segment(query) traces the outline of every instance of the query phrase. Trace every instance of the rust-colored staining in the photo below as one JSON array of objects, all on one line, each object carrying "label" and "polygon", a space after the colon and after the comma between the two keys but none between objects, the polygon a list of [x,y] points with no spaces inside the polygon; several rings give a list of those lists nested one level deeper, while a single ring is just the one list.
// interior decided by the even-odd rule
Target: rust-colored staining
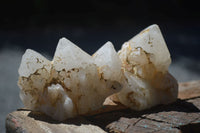
[{"label": "rust-colored staining", "polygon": [[116,87],[113,85],[110,87],[115,90],[116,90]]},{"label": "rust-colored staining", "polygon": [[66,76],[67,78],[71,78],[70,73],[72,72],[70,70],[66,72]]},{"label": "rust-colored staining", "polygon": [[69,70],[66,72],[70,74],[72,72]]},{"label": "rust-colored staining", "polygon": [[34,97],[34,95],[35,97],[38,93],[39,92],[33,89],[29,89],[31,90],[26,90],[24,91],[26,95],[29,94]]},{"label": "rust-colored staining", "polygon": [[37,59],[36,57],[37,63],[43,63],[45,61],[42,60],[41,62],[38,57]]},{"label": "rust-colored staining", "polygon": [[[152,39],[149,34],[149,37],[148,44],[152,44],[152,42],[153,44]],[[154,47],[152,45],[150,46]]]},{"label": "rust-colored staining", "polygon": [[67,78],[71,78],[72,77],[68,74],[67,73]]},{"label": "rust-colored staining", "polygon": [[42,75],[37,71],[33,74],[36,75]]},{"label": "rust-colored staining", "polygon": [[97,54],[95,53],[91,56],[93,57]]},{"label": "rust-colored staining", "polygon": [[150,31],[150,29],[147,29],[142,31],[138,34],[142,34]]},{"label": "rust-colored staining", "polygon": [[100,80],[104,80],[104,73],[103,72],[99,74],[100,76]]},{"label": "rust-colored staining", "polygon": [[37,63],[41,63],[38,58],[36,58],[37,62]]},{"label": "rust-colored staining", "polygon": [[149,53],[145,51],[144,52],[146,55],[148,62],[148,64],[153,64],[150,58],[152,58],[150,57],[154,55],[150,53]]},{"label": "rust-colored staining", "polygon": [[130,44],[129,42],[128,44],[128,48],[130,52],[132,49],[131,45]]},{"label": "rust-colored staining", "polygon": [[48,83],[46,85],[47,87],[52,85],[53,84],[60,84],[63,88],[65,91],[73,92],[72,91],[72,90],[68,88],[64,85],[63,81],[62,81],[58,78],[52,78],[52,80]]},{"label": "rust-colored staining", "polygon": [[128,71],[132,73],[134,73],[133,68],[132,70],[133,66],[133,64],[132,66],[130,62],[128,58],[128,56],[125,61],[122,62],[122,70],[124,71]]},{"label": "rust-colored staining", "polygon": [[57,97],[55,98],[57,99],[51,99],[51,101],[50,101],[52,106],[55,107],[57,106],[58,101],[62,101],[62,94],[58,93]]},{"label": "rust-colored staining", "polygon": [[130,103],[134,103],[132,104],[139,107],[140,105],[139,101],[138,103],[136,99],[135,101],[134,95],[134,92],[132,91],[133,92],[129,92],[126,96]]},{"label": "rust-colored staining", "polygon": [[83,95],[81,93],[78,97],[78,101],[80,101],[80,100]]},{"label": "rust-colored staining", "polygon": [[58,57],[56,57],[58,62],[62,61],[62,59],[61,58],[57,56]]},{"label": "rust-colored staining", "polygon": [[127,99],[131,102],[133,103],[133,98],[130,97],[133,97],[134,93],[135,92],[129,92],[127,95]]},{"label": "rust-colored staining", "polygon": [[77,72],[79,72],[79,69],[77,68],[73,68],[70,70]]},{"label": "rust-colored staining", "polygon": [[60,78],[52,78],[49,84],[49,85],[54,84],[60,83],[59,84],[61,83],[59,79]]},{"label": "rust-colored staining", "polygon": [[99,78],[100,80],[104,80],[104,73],[103,72],[99,72],[102,70],[98,67],[97,69]]},{"label": "rust-colored staining", "polygon": [[[78,113],[79,114],[78,104],[77,106],[78,102],[74,99],[73,98],[73,103],[74,107],[73,105],[74,109],[73,107],[74,112]],[[78,99],[77,98],[77,100],[78,100]]]}]

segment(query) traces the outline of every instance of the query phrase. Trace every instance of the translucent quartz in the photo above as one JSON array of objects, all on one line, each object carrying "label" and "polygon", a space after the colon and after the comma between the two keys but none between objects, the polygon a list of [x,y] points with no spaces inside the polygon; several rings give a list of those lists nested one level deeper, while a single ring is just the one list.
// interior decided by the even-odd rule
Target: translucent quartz
[{"label": "translucent quartz", "polygon": [[[94,111],[102,107],[104,101],[108,96],[120,91],[122,87],[121,83],[120,83],[123,77],[121,71],[121,62],[111,42],[109,42],[102,46],[92,57],[83,51],[67,39],[63,38],[59,41],[54,57],[52,62],[49,61],[38,53],[32,50],[27,50],[23,56],[19,70],[19,87],[21,88],[20,97],[24,104],[26,108],[33,110],[41,111],[52,117],[57,120],[62,120],[79,115],[86,114],[92,111]],[[103,53],[105,49],[107,54]]]},{"label": "translucent quartz", "polygon": [[168,68],[171,62],[171,57],[158,25],[151,25],[127,42],[123,44],[121,49],[117,54],[111,42],[108,42],[104,45],[95,53],[91,56],[89,55],[67,39],[63,38],[58,43],[53,60],[51,62],[35,51],[28,49],[23,56],[19,70],[19,75],[20,75],[18,84],[21,90],[20,93],[20,97],[26,108],[43,112],[55,119],[61,121],[79,115],[84,115],[88,113],[96,111],[102,107],[106,98],[111,95],[115,95],[119,102],[132,109],[137,110],[143,110],[159,104],[166,104],[177,100],[178,86],[177,82],[168,71]]},{"label": "translucent quartz", "polygon": [[135,110],[141,110],[149,108],[158,104],[166,104],[175,101],[177,97],[178,89],[178,85],[176,80],[173,76],[169,74],[168,69],[171,62],[170,54],[163,38],[160,30],[157,25],[151,25],[127,42],[122,45],[122,49],[118,53],[120,58],[122,62],[122,68],[125,78],[122,91],[117,94],[119,101],[126,106]]}]

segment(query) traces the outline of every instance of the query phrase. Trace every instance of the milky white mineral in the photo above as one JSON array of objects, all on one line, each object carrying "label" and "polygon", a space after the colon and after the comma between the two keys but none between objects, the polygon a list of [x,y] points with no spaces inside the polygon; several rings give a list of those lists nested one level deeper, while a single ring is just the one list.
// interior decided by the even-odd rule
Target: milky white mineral
[{"label": "milky white mineral", "polygon": [[20,97],[26,108],[37,111],[43,112],[57,120],[62,120],[79,115],[84,115],[96,111],[102,107],[105,100],[110,95],[114,94],[118,101],[130,108],[136,110],[143,110],[159,104],[166,104],[175,101],[177,97],[178,87],[176,79],[168,72],[168,68],[171,62],[171,57],[160,30],[157,25],[151,25],[133,38],[123,44],[121,49],[117,54],[111,42],[108,42],[104,45],[95,53],[91,56],[86,53],[71,42],[64,38],[60,39],[53,59],[51,62],[35,51],[28,49],[23,56],[19,70],[19,79],[18,84],[21,90],[20,93]]},{"label": "milky white mineral", "polygon": [[47,59],[38,53],[32,50],[28,49],[25,53],[22,58],[21,64],[19,68],[19,75],[20,75],[18,84],[21,89],[20,93],[20,97],[24,104],[26,108],[37,111],[43,112],[50,116],[54,119],[58,120],[62,120],[79,115],[83,115],[96,110],[102,107],[104,101],[108,96],[112,94],[120,91],[122,87],[121,82],[123,75],[121,71],[121,62],[111,42],[108,42],[104,45],[92,56],[89,55],[83,51],[67,39],[63,38],[59,41],[53,60],[51,61],[47,60]]},{"label": "milky white mineral", "polygon": [[141,110],[146,109],[159,104],[165,104],[170,103],[176,100],[178,91],[178,85],[176,79],[168,72],[168,68],[171,62],[170,54],[167,47],[160,30],[157,25],[151,25],[127,42],[123,44],[121,49],[118,54],[122,62],[122,70],[124,74],[125,79],[122,91],[116,94],[120,102],[126,106],[132,109],[137,110]]}]

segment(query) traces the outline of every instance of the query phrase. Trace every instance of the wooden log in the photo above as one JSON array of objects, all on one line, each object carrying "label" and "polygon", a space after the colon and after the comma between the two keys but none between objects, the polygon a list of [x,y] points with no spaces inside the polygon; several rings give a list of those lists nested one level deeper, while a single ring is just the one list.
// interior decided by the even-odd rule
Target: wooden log
[{"label": "wooden log", "polygon": [[74,132],[101,133],[106,132],[123,133],[144,132],[142,133],[151,132],[155,132],[159,133],[166,132],[178,133],[183,132],[183,133],[188,132],[200,132],[200,81],[192,81],[194,82],[179,83],[179,99],[174,103],[167,105],[160,105],[144,111],[138,111],[138,112],[125,108],[121,105],[117,105],[113,103],[109,106],[107,104],[105,111],[100,111],[98,115],[90,114],[90,116],[82,116],[67,120],[63,122],[58,122],[53,120],[49,117],[40,112],[36,112],[28,110],[20,109],[11,113],[7,115],[6,124],[6,133],[20,133],[27,132],[25,133],[40,132],[46,132],[50,133],[57,132],[63,133]]}]

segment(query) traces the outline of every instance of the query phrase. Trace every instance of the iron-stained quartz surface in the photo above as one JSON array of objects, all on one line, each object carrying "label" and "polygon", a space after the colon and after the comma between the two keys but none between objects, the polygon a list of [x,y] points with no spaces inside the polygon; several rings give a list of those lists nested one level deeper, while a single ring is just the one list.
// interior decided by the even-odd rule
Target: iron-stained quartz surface
[{"label": "iron-stained quartz surface", "polygon": [[[123,77],[121,70],[121,62],[111,42],[108,42],[104,45],[92,56],[89,55],[83,51],[67,39],[63,38],[59,41],[53,60],[51,62],[37,52],[28,49],[23,56],[19,70],[19,75],[20,75],[18,84],[21,89],[20,93],[20,97],[24,104],[26,108],[33,110],[41,111],[45,113],[53,118],[57,120],[62,120],[79,115],[86,114],[90,112],[90,111],[94,111],[102,107],[104,101],[108,96],[121,90],[122,86],[121,82]],[[103,52],[106,51],[106,54]]]},{"label": "iron-stained quartz surface", "polygon": [[118,54],[122,62],[122,70],[124,74],[125,82],[123,83],[124,87],[117,95],[120,102],[130,108],[136,110],[141,110],[146,109],[159,104],[165,104],[170,103],[176,100],[178,91],[178,85],[176,79],[168,72],[168,68],[171,63],[171,59],[170,54],[167,47],[160,30],[157,25],[151,25],[142,31],[137,35],[127,42],[123,44],[121,49]]},{"label": "iron-stained quartz surface", "polygon": [[23,56],[19,70],[19,79],[18,84],[21,90],[20,93],[20,97],[26,108],[37,111],[41,111],[50,116],[54,119],[62,121],[68,118],[86,114],[93,112],[101,108],[104,102],[107,97],[114,94],[121,103],[130,108],[136,110],[143,110],[159,104],[165,104],[175,101],[177,97],[178,87],[177,81],[173,77],[168,71],[168,68],[171,62],[170,54],[159,28],[157,25],[151,25],[140,33],[127,42],[123,44],[121,49],[117,54],[111,42],[108,42],[101,47],[98,51],[91,56],[89,55],[74,44],[65,38],[60,39],[57,46],[53,60],[51,62],[35,51],[28,49]]}]

